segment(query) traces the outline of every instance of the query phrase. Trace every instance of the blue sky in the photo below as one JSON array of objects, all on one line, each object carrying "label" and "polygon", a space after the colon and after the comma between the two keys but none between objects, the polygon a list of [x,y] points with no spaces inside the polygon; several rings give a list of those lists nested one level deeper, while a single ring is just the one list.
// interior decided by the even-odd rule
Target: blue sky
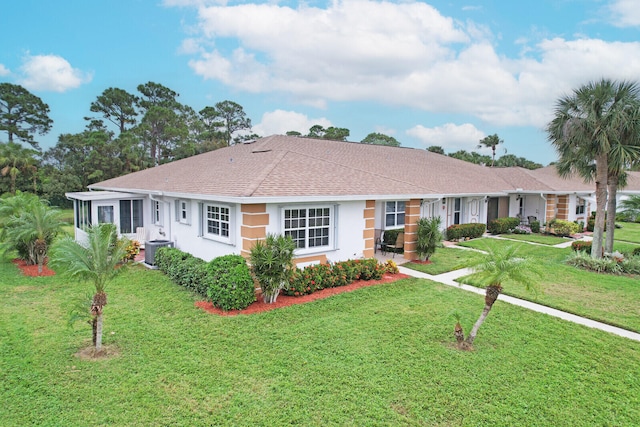
[{"label": "blue sky", "polygon": [[53,1],[20,0],[5,3],[0,14],[0,80],[23,85],[49,105],[54,125],[50,134],[38,138],[44,149],[55,144],[60,134],[82,132],[91,102],[110,86],[136,93],[136,85],[153,80],[178,92],[181,101],[197,110],[228,99],[241,104],[254,124],[253,131],[263,136],[294,130],[306,133],[312,124],[350,128],[349,140],[359,141],[372,131],[393,135],[405,146],[421,148],[439,144],[448,152],[460,149],[474,150],[480,138],[496,132],[505,142],[502,151],[546,164],[556,159],[543,131],[558,98],[584,83],[601,78],[638,79],[640,75],[640,9],[634,0],[452,0],[383,2],[362,0],[297,2],[293,1],[127,0],[94,1],[78,0]]}]

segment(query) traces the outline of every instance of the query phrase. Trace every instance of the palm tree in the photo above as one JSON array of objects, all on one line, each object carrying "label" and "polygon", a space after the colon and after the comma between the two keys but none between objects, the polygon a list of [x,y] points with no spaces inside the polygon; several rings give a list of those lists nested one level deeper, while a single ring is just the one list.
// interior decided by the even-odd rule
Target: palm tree
[{"label": "palm tree", "polygon": [[120,265],[127,254],[126,248],[129,243],[128,239],[118,239],[117,230],[113,224],[100,224],[91,226],[87,231],[88,236],[85,247],[79,244],[69,237],[60,240],[54,244],[50,262],[51,267],[72,278],[83,281],[91,281],[96,289],[91,302],[90,312],[94,319],[95,349],[98,353],[102,347],[103,308],[107,303],[106,285],[117,275],[124,270]]},{"label": "palm tree", "polygon": [[264,303],[274,303],[281,289],[287,286],[290,277],[294,269],[293,261],[294,251],[296,247],[294,242],[290,236],[276,235],[268,234],[265,240],[258,240],[251,250],[250,255],[250,259],[251,269],[253,273],[260,285],[263,297]]},{"label": "palm tree", "polygon": [[499,138],[497,134],[493,134],[486,137],[480,140],[477,148],[488,147],[492,148],[492,162],[491,167],[493,167],[495,163],[496,146],[505,142]]},{"label": "palm tree", "polygon": [[622,201],[620,205],[624,210],[632,219],[635,222],[639,216],[640,218],[640,196],[634,195]]},{"label": "palm tree", "polygon": [[35,190],[35,172],[37,169],[35,166],[36,161],[34,156],[39,153],[35,150],[24,148],[19,143],[9,142],[8,143],[0,145],[0,165],[3,166],[0,172],[3,176],[9,176],[11,181],[11,193],[15,195],[16,189],[16,181],[17,177],[21,172],[30,171],[34,178],[34,192]]},{"label": "palm tree", "polygon": [[459,324],[456,325],[456,335],[460,348],[465,349],[471,348],[480,327],[483,323],[503,289],[503,284],[510,282],[522,283],[528,291],[535,287],[532,277],[541,275],[531,259],[518,256],[517,246],[508,246],[500,248],[487,248],[487,253],[480,263],[471,266],[480,282],[486,286],[485,305],[481,314],[464,342],[460,338],[465,336]]},{"label": "palm tree", "polygon": [[[604,233],[605,213],[607,202],[607,187],[610,170],[609,163],[613,147],[622,147],[629,139],[631,124],[636,121],[639,98],[638,94],[640,89],[636,83],[614,81],[603,79],[597,82],[591,82],[575,90],[571,95],[560,98],[557,103],[554,118],[547,126],[548,139],[559,154],[558,172],[565,177],[575,172],[586,179],[594,178],[596,187],[596,215],[593,238],[592,255],[595,259],[602,257],[602,238]],[[612,163],[617,167],[618,159],[613,158]]]},{"label": "palm tree", "polygon": [[47,254],[48,247],[60,232],[65,224],[61,219],[61,212],[57,209],[50,207],[46,201],[39,199],[36,195],[28,193],[22,193],[18,191],[16,195],[0,199],[0,237],[2,251],[13,250],[17,251],[19,257],[31,265],[38,264],[38,270],[41,274]]},{"label": "palm tree", "polygon": [[49,246],[62,229],[66,224],[61,218],[61,213],[58,209],[50,208],[46,202],[38,200],[37,202],[31,204],[17,216],[13,216],[8,222],[6,228],[6,233],[7,241],[20,251],[21,246],[26,247],[28,257],[27,263],[38,265],[38,274],[42,273]]},{"label": "palm tree", "polygon": [[442,244],[443,235],[440,229],[441,221],[441,217],[437,216],[432,218],[420,218],[417,222],[417,234],[416,251],[420,259],[429,260],[430,256],[434,254],[437,247]]}]

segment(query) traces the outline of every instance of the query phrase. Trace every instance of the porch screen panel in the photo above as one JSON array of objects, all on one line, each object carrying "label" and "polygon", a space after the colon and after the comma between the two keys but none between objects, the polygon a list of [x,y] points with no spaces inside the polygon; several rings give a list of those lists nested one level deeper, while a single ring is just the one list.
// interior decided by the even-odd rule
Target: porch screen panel
[{"label": "porch screen panel", "polygon": [[133,221],[132,228],[133,233],[139,227],[143,227],[143,204],[142,200],[132,200],[132,217]]},{"label": "porch screen panel", "polygon": [[120,233],[123,234],[128,233],[132,233],[132,223],[131,200],[120,200]]}]

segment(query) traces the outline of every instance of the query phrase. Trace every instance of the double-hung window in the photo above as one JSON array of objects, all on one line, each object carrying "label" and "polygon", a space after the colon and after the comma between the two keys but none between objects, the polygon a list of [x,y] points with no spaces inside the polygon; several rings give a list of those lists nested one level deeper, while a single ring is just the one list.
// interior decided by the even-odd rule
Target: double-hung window
[{"label": "double-hung window", "polygon": [[164,225],[163,224],[163,209],[162,211],[163,206],[162,206],[161,202],[155,200],[151,200],[151,211],[153,224],[160,226]]},{"label": "double-hung window", "polygon": [[577,199],[576,210],[576,215],[584,214],[585,213],[586,205],[586,201],[583,199],[579,198]]},{"label": "double-hung window", "polygon": [[187,200],[181,200],[175,200],[175,207],[176,221],[182,224],[191,225],[191,212],[190,208],[191,206],[191,202]]},{"label": "double-hung window", "polygon": [[320,206],[318,207],[307,207],[285,208],[283,211],[283,228],[285,236],[291,236],[297,248],[311,250],[322,248],[329,248],[332,244],[332,237],[331,232],[333,225],[332,214],[333,216],[333,208],[326,206]]},{"label": "double-hung window", "polygon": [[453,220],[453,224],[460,224],[461,222],[462,210],[462,199],[460,198],[454,198]]},{"label": "double-hung window", "polygon": [[405,225],[405,201],[387,201],[385,211],[385,227],[388,228],[400,227]]},{"label": "double-hung window", "polygon": [[212,204],[203,204],[203,232],[204,236],[213,238],[217,240],[230,240],[231,220],[231,210],[229,206]]}]

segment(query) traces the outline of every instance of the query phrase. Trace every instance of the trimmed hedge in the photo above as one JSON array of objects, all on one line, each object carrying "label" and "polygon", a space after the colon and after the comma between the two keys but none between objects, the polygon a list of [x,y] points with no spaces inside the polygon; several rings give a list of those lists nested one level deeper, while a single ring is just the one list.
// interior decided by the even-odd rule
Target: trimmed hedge
[{"label": "trimmed hedge", "polygon": [[463,239],[468,238],[472,239],[481,237],[485,233],[486,229],[485,224],[479,223],[468,223],[466,224],[456,224],[449,226],[446,230],[446,239],[449,241],[454,241]]},{"label": "trimmed hedge", "polygon": [[540,233],[540,230],[541,226],[540,221],[536,220],[532,220],[534,221],[531,221],[529,225],[530,225],[531,231],[533,233]]},{"label": "trimmed hedge", "polygon": [[374,258],[359,260],[350,260],[333,264],[319,264],[307,266],[303,269],[297,269],[291,278],[288,288],[282,291],[287,295],[296,296],[300,296],[312,293],[323,289],[347,285],[357,280],[377,280],[381,279],[385,272],[397,273],[397,266],[393,262],[385,264],[381,264]]},{"label": "trimmed hedge", "polygon": [[579,224],[573,222],[557,219],[555,219],[550,221],[548,225],[552,229],[554,234],[564,237],[569,236],[578,232],[579,228]]},{"label": "trimmed hedge", "polygon": [[575,251],[583,251],[587,253],[587,254],[591,254],[592,245],[592,241],[574,241],[571,246],[572,250]]},{"label": "trimmed hedge", "polygon": [[498,218],[494,220],[490,221],[487,227],[488,231],[492,234],[501,234],[510,233],[516,227],[520,224],[520,219],[512,217],[505,217],[503,218]]},{"label": "trimmed hedge", "polygon": [[255,293],[255,286],[245,259],[238,255],[228,255],[217,258],[208,263],[201,259],[175,248],[164,247],[157,249],[155,260],[157,268],[165,273],[173,282],[190,290],[209,300],[215,306],[224,310],[243,309],[256,300]]}]

